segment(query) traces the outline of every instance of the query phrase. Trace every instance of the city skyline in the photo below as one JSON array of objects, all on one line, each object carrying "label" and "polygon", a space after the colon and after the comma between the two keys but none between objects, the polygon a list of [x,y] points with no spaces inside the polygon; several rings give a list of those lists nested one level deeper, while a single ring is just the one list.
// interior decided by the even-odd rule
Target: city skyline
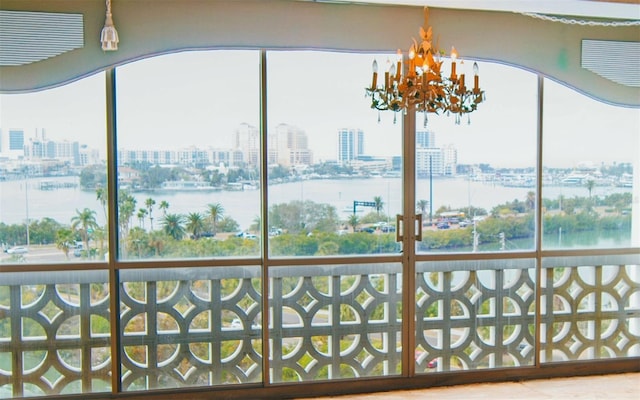
[{"label": "city skyline", "polygon": [[[200,146],[211,144],[228,148],[228,133],[243,122],[258,126],[259,113],[256,52],[231,51],[218,58],[213,51],[173,54],[140,61],[123,66],[118,74],[118,143],[130,147],[139,147],[150,141],[166,148],[176,147],[173,141],[179,134],[180,142]],[[401,114],[396,114],[397,124],[393,123],[393,113],[382,112],[378,123],[378,112],[370,109],[369,99],[364,97],[364,87],[370,85],[371,60],[383,61],[388,55],[328,53],[324,52],[268,52],[268,103],[267,124],[271,132],[279,123],[287,123],[306,130],[316,161],[334,158],[336,143],[326,137],[344,127],[360,127],[372,138],[366,153],[383,156],[401,154]],[[480,84],[487,94],[487,100],[470,116],[471,124],[454,125],[453,117],[429,115],[428,128],[440,134],[439,145],[455,144],[461,164],[491,163],[506,167],[535,163],[537,113],[537,76],[531,72],[502,65],[480,62]],[[568,168],[584,161],[603,162],[633,162],[640,147],[633,133],[640,130],[640,110],[606,105],[549,80],[545,80],[545,162]],[[1,95],[0,126],[3,132],[21,126],[27,132],[45,128],[50,139],[78,138],[99,149],[103,157],[106,147],[104,89],[104,72],[67,85],[37,93]],[[606,137],[613,142],[626,142],[628,146],[582,141],[585,136]],[[574,148],[578,143],[581,148],[575,155],[563,150]],[[496,152],[495,146],[510,148],[509,152]],[[224,98],[225,91],[216,87],[229,88],[229,99]],[[229,86],[229,76],[241,76]],[[422,128],[422,115],[417,115],[417,126]],[[608,115],[604,121],[597,115]],[[611,147],[603,152],[603,144]]]}]

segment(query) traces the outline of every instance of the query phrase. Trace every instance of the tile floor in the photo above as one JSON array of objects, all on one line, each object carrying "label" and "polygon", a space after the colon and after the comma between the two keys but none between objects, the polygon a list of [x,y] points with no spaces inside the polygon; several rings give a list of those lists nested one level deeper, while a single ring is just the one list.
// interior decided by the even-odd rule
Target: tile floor
[{"label": "tile floor", "polygon": [[518,382],[474,384],[448,387],[441,387],[418,390],[412,390],[353,395],[321,397],[313,398],[312,400],[330,399],[343,400],[411,400],[425,399],[442,400],[547,400],[640,400],[640,373],[626,373],[609,375],[582,377],[546,379]]}]

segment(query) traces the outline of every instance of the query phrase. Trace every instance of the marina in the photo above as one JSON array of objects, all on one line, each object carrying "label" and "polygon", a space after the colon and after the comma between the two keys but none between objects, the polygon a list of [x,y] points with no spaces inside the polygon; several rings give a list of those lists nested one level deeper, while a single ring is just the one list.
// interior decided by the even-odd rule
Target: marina
[{"label": "marina", "polygon": [[[26,180],[0,181],[0,222],[7,224],[23,223],[28,216],[29,220],[51,218],[63,224],[68,223],[78,210],[89,208],[95,211],[98,224],[104,224],[106,216],[94,190],[81,190],[78,177],[33,178]],[[381,197],[383,204],[382,213],[394,218],[396,214],[402,214],[402,179],[386,177],[375,178],[337,179],[310,179],[269,185],[267,189],[270,205],[299,201],[332,204],[341,219],[346,219],[353,211],[353,201],[373,201],[374,197]],[[205,212],[208,204],[219,203],[224,209],[224,215],[235,219],[242,229],[247,229],[260,214],[260,203],[261,193],[256,186],[243,186],[233,190],[210,190],[206,187],[195,185],[185,191],[176,186],[169,190],[137,191],[131,193],[137,201],[136,209],[145,207],[145,200],[152,197],[158,205],[163,200],[170,204],[166,212],[185,214],[192,212]],[[456,178],[440,178],[432,180],[433,194],[429,191],[431,186],[428,179],[418,179],[416,186],[416,201],[433,198],[433,212],[442,206],[449,207],[453,210],[470,206],[483,208],[488,212],[497,205],[516,200],[525,201],[528,192],[535,191],[533,186],[505,186],[495,182],[479,182],[460,177]],[[566,198],[589,196],[587,187],[572,185],[543,186],[543,198],[555,199],[559,196]],[[604,196],[614,193],[632,192],[630,187],[616,186],[595,186],[591,196]],[[357,213],[361,215],[376,210],[358,206]],[[155,216],[159,217],[161,212],[155,208]]]}]

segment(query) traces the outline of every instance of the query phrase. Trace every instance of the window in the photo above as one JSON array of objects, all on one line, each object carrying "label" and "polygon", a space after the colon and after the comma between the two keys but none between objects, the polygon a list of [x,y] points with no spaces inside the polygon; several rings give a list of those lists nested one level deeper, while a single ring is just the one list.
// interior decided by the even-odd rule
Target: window
[{"label": "window", "polygon": [[0,255],[0,264],[35,263],[103,262],[108,251],[107,227],[107,167],[105,115],[105,73],[100,73],[64,86],[33,93],[1,95],[0,163],[0,245],[3,251]]},{"label": "window", "polygon": [[382,254],[396,253],[400,250],[395,237],[395,215],[402,212],[402,152],[401,123],[393,124],[392,120],[378,121],[378,114],[369,108],[370,100],[364,97],[365,87],[371,84],[366,73],[370,69],[374,54],[345,54],[315,51],[268,52],[268,135],[269,243],[271,256],[320,256]]},{"label": "window", "polygon": [[543,206],[544,211],[543,228],[543,249],[608,248],[640,246],[639,237],[632,241],[632,221],[638,211],[632,208],[632,198],[638,195],[638,188],[633,188],[635,181],[637,186],[638,163],[640,152],[638,133],[640,129],[640,110],[611,106],[594,100],[546,78],[545,83],[544,113]]},{"label": "window", "polygon": [[259,173],[260,169],[259,112],[259,76],[258,51],[201,51],[171,54],[139,61],[117,68],[118,136],[118,166],[119,259],[138,260],[153,258],[186,258],[260,255],[257,219],[260,215]]},{"label": "window", "polygon": [[[429,114],[426,126],[422,115],[418,114],[416,121],[416,213],[423,215],[423,238],[417,249],[418,253],[451,252],[479,252],[532,250],[535,245],[536,169],[537,105],[537,78],[534,74],[512,67],[484,62],[479,64],[480,88],[486,92],[486,100],[478,105],[478,110],[462,117],[460,124],[456,126],[454,116]],[[459,68],[459,72],[471,76],[471,63],[466,61]],[[519,100],[513,100],[516,92]]]}]

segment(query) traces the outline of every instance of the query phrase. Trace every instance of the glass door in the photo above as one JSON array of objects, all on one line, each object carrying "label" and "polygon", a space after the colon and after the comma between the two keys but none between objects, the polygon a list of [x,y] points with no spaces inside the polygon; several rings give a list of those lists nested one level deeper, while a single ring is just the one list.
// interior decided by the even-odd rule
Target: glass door
[{"label": "glass door", "polygon": [[[537,117],[537,76],[518,68],[488,63],[478,63],[481,87],[486,92],[486,101],[478,105],[477,111],[456,120],[454,115],[429,115],[428,124],[419,113],[414,124],[415,188],[415,211],[423,215],[421,240],[416,242],[415,285],[416,322],[415,367],[417,374],[462,370],[529,365],[534,363],[535,309],[532,295],[535,291],[535,226],[537,178]],[[469,75],[472,62],[466,61],[458,66],[458,73]],[[514,93],[518,93],[518,102],[513,101]],[[485,253],[480,259],[476,253]]]},{"label": "glass door", "polygon": [[391,115],[379,117],[364,94],[371,78],[362,72],[370,70],[373,59],[387,56],[309,51],[271,51],[266,53],[266,121],[264,121],[267,172],[266,203],[263,218],[255,223],[265,223],[262,232],[267,232],[267,273],[270,284],[269,304],[270,382],[304,381],[398,375],[402,373],[403,327],[403,263],[402,244],[397,241],[398,228],[395,216],[403,214],[404,203],[402,121],[394,122]]}]

